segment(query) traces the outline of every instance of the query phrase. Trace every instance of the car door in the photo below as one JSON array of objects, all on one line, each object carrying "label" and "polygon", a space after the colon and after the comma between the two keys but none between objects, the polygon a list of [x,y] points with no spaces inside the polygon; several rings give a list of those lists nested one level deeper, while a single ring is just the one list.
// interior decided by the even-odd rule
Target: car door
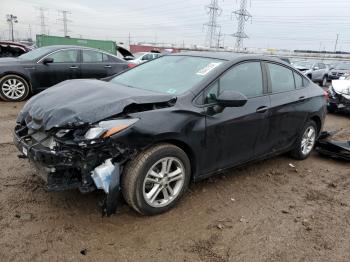
[{"label": "car door", "polygon": [[[79,49],[63,49],[50,54],[38,61],[35,67],[34,71],[31,75],[34,82],[42,89],[46,88],[61,82],[65,80],[71,79],[75,79],[80,78],[81,74],[80,74]],[[48,63],[44,64],[43,61],[46,58],[51,58],[53,59],[52,63]]]},{"label": "car door", "polygon": [[[203,151],[203,155],[201,165],[205,171],[203,172],[208,172],[246,162],[254,158],[256,153],[255,148],[256,142],[259,135],[266,127],[266,120],[270,103],[268,94],[264,90],[264,74],[259,61],[252,61],[238,64],[233,67],[223,75],[206,91],[204,104],[207,104],[206,110],[206,145],[207,151]],[[224,90],[232,90],[240,92],[248,97],[248,101],[243,107],[227,107],[221,112],[215,113],[213,110],[217,95]],[[208,156],[215,161],[207,161]],[[210,165],[214,162],[215,166]]]},{"label": "car door", "polygon": [[128,63],[116,57],[108,55],[104,53],[103,54],[103,61],[106,62],[105,66],[107,69],[107,76],[110,76],[121,72],[127,69],[128,69]]},{"label": "car door", "polygon": [[111,67],[111,65],[107,62],[109,61],[104,61],[104,55],[102,52],[94,50],[87,49],[83,49],[82,52],[82,59],[81,72],[82,78],[89,78],[98,79],[103,78],[108,76],[108,71]]},{"label": "car door", "polygon": [[274,153],[289,147],[293,144],[299,127],[300,127],[300,116],[297,110],[298,104],[301,103],[307,99],[306,95],[302,95],[296,90],[293,70],[280,64],[270,62],[265,64],[268,74],[269,86],[271,105],[269,116],[269,131],[267,135],[264,139],[269,142],[268,152]]}]

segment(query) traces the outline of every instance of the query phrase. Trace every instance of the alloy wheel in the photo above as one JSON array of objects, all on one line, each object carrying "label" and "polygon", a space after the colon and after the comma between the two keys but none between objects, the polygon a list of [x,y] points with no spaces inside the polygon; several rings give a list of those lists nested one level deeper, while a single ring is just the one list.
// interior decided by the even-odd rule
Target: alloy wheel
[{"label": "alloy wheel", "polygon": [[14,78],[10,78],[6,80],[5,80],[2,85],[1,87],[3,95],[7,98],[13,100],[18,100],[22,98],[25,95],[26,91],[25,83],[22,81],[18,79]]},{"label": "alloy wheel", "polygon": [[169,205],[173,201],[174,201],[181,191],[183,187],[185,179],[185,171],[183,163],[179,159],[175,157],[167,157],[161,159],[154,164],[149,170],[146,175],[143,184],[143,196],[147,204],[153,207],[163,207]]},{"label": "alloy wheel", "polygon": [[316,131],[314,127],[313,126],[309,126],[305,131],[302,138],[301,145],[301,150],[304,155],[308,155],[311,151],[312,150],[315,143],[316,137]]}]

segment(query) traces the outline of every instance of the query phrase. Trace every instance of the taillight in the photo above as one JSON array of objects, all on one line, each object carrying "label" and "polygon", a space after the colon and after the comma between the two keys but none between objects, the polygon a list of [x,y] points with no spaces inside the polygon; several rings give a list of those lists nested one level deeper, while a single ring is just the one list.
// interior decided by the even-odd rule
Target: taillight
[{"label": "taillight", "polygon": [[128,68],[132,68],[136,66],[136,64],[130,63],[128,64]]}]

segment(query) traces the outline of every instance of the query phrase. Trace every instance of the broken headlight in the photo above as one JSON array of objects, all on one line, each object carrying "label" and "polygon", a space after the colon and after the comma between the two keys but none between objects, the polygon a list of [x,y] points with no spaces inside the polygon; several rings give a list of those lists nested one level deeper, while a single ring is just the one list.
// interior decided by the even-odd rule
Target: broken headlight
[{"label": "broken headlight", "polygon": [[90,128],[85,134],[84,138],[90,140],[93,139],[101,138],[106,138],[111,136],[129,127],[138,121],[138,119],[120,119],[116,120],[102,121],[95,126]]}]

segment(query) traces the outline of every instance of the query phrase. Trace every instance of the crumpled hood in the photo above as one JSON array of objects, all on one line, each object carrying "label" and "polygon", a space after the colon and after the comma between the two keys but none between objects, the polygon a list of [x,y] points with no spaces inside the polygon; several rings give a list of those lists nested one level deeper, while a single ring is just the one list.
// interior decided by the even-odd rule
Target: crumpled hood
[{"label": "crumpled hood", "polygon": [[108,82],[97,80],[68,80],[49,88],[30,99],[25,105],[17,118],[18,123],[25,121],[29,128],[49,130],[54,127],[61,127],[67,125],[81,122],[86,123],[94,123],[120,113],[123,112],[124,108],[131,104],[146,104],[151,103],[166,102],[175,99],[173,95],[162,94],[150,91],[128,87]]}]

